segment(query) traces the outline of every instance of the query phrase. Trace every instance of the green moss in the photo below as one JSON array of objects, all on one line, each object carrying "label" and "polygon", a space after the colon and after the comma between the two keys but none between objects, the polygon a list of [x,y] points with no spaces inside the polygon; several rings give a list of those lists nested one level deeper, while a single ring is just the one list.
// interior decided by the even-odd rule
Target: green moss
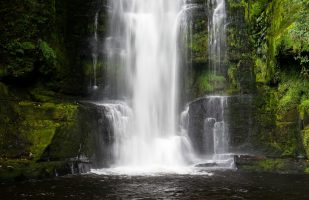
[{"label": "green moss", "polygon": [[[16,102],[14,101],[5,101],[5,104],[0,106],[0,124],[4,129],[0,129],[0,137],[2,142],[0,142],[0,156],[12,158],[19,157],[36,160],[40,159],[47,146],[50,145],[55,135],[61,127],[68,127],[68,123],[71,127],[76,126],[79,106],[73,103],[56,103],[52,102],[44,103],[25,101]],[[67,133],[71,131],[70,129],[66,129]],[[8,92],[7,90],[3,92]]]},{"label": "green moss", "polygon": [[[257,142],[266,147],[266,149],[271,148],[266,151],[271,151],[278,156],[284,156],[293,157],[303,152],[303,148],[301,142],[299,124],[299,118],[302,119],[302,123],[306,126],[309,120],[306,117],[306,103],[308,99],[309,88],[308,81],[299,77],[297,73],[290,71],[291,72],[282,74],[278,86],[271,88],[268,86],[263,86],[259,85],[259,95],[261,96],[259,102],[255,102],[258,108],[256,118],[257,122],[259,125],[259,130],[260,134],[258,135]],[[260,89],[264,88],[264,90]]]},{"label": "green moss", "polygon": [[252,28],[253,34],[252,33],[253,44],[256,48],[256,64],[255,69],[257,82],[264,83],[268,83],[277,82],[279,77],[279,70],[283,69],[287,60],[283,61],[283,65],[281,65],[280,56],[284,55],[285,59],[289,58],[289,62],[298,62],[300,65],[286,66],[294,69],[304,76],[308,77],[307,66],[309,62],[305,55],[308,50],[309,39],[308,32],[305,28],[309,23],[308,17],[306,17],[309,6],[308,2],[301,0],[269,0],[257,1],[248,1],[247,6],[249,22]]},{"label": "green moss", "polygon": [[205,72],[198,74],[194,85],[194,86],[197,92],[198,96],[201,96],[207,93],[210,93],[216,91],[216,92],[224,90],[226,85],[226,80],[224,76],[214,75],[210,73]]},{"label": "green moss", "polygon": [[255,1],[250,1],[250,4],[248,6],[248,19],[251,21],[259,17],[268,5],[269,1],[270,0],[253,0]]},{"label": "green moss", "polygon": [[204,74],[204,75],[199,76],[197,80],[197,86],[199,93],[202,93],[209,92],[213,91],[213,88],[210,83],[210,78],[208,74]]},{"label": "green moss", "polygon": [[273,134],[270,140],[270,145],[274,150],[278,152],[280,156],[289,157],[294,157],[296,156],[299,149],[297,138],[297,125],[296,123],[282,122],[277,122],[276,125],[276,130]]},{"label": "green moss", "polygon": [[268,160],[263,160],[258,163],[258,168],[259,166],[262,170],[267,171],[275,171],[283,169],[285,164],[284,161],[284,160],[277,159],[271,160],[273,159],[266,159]]},{"label": "green moss", "polygon": [[49,46],[47,42],[40,40],[39,41],[38,48],[42,56],[40,59],[44,63],[40,70],[41,73],[45,75],[47,75],[54,71],[55,70],[56,60],[57,57],[56,54],[53,49]]},{"label": "green moss", "polygon": [[69,170],[68,163],[59,161],[55,162],[40,162],[38,163],[30,161],[24,160],[0,160],[0,166],[1,164],[0,173],[0,180],[3,181],[14,181],[19,180],[19,181],[27,179],[34,179],[49,178],[55,176],[56,171],[60,171],[64,169]]},{"label": "green moss", "polygon": [[[42,155],[51,144],[56,141],[55,137],[59,138],[59,148],[53,151],[57,152],[65,143],[66,154],[65,159],[78,154],[81,142],[86,137],[87,131],[82,131],[78,123],[80,106],[66,98],[63,93],[68,93],[78,95],[85,94],[85,89],[88,85],[85,77],[90,75],[86,73],[84,65],[91,62],[91,55],[87,55],[90,50],[89,43],[84,39],[90,37],[90,29],[93,18],[93,1],[87,0],[68,1],[42,0],[13,0],[0,2],[0,14],[1,18],[0,25],[0,102],[0,159],[26,160],[31,163],[13,164],[18,168],[31,168],[36,161],[42,159]],[[106,20],[107,12],[100,12],[99,36],[102,40],[107,27]],[[27,173],[24,169],[11,172],[23,175]],[[98,69],[103,71],[104,62],[99,61]],[[33,168],[33,172],[41,170]]]},{"label": "green moss", "polygon": [[300,171],[300,172],[304,170],[304,167],[302,166],[297,166],[301,163],[299,163],[293,160],[287,159],[278,159],[264,158],[266,159],[259,160],[255,160],[250,162],[245,165],[241,165],[239,170],[243,170],[253,172],[261,172],[280,173],[285,173],[290,172],[294,173]]},{"label": "green moss", "polygon": [[30,142],[30,146],[28,150],[29,154],[35,159],[39,159],[46,148],[52,141],[58,129],[65,125],[69,122],[74,124],[76,121],[78,105],[62,103],[35,103],[27,101],[19,102],[20,109],[21,109],[20,113],[23,119],[20,125],[19,129],[21,134],[25,138]]},{"label": "green moss", "polygon": [[267,63],[261,59],[259,58],[258,57],[255,61],[255,66],[256,82],[259,83],[266,83],[270,81],[271,77],[268,70]]},{"label": "green moss", "polygon": [[309,156],[309,126],[307,126],[302,132],[302,138],[303,144],[308,158]]},{"label": "green moss", "polygon": [[299,79],[299,77],[294,75],[293,74],[293,73],[288,74],[290,75],[285,75],[282,77],[282,81],[279,85],[278,90],[279,95],[280,93],[279,100],[280,98],[279,105],[279,111],[288,111],[292,109],[297,109],[302,100],[306,100],[308,98],[309,94],[308,87],[309,89],[309,82],[306,80]]},{"label": "green moss", "polygon": [[[257,134],[250,140],[268,155],[293,157],[303,152],[301,144],[300,133],[300,127],[307,126],[309,122],[305,109],[306,102],[309,98],[309,91],[308,76],[305,75],[308,64],[308,29],[307,31],[308,18],[309,2],[301,0],[245,0],[237,1],[227,0],[227,7],[228,13],[231,22],[228,27],[227,34],[229,65],[228,76],[232,89],[239,88],[242,93],[242,85],[243,77],[250,77],[252,74],[246,74],[245,70],[249,71],[250,67],[242,67],[241,63],[246,60],[253,60],[251,66],[254,66],[254,76],[256,83],[258,94],[255,100],[256,108],[254,112],[256,123]],[[242,34],[243,29],[250,32],[248,36]],[[249,38],[249,44],[244,40],[238,39],[241,38]],[[250,90],[244,90],[251,93],[255,90],[253,86]],[[244,49],[249,53],[239,53]],[[249,80],[244,85],[250,85]],[[301,125],[299,119],[299,115],[301,120]]]},{"label": "green moss", "polygon": [[228,75],[229,81],[231,85],[231,87],[236,88],[238,88],[238,84],[237,75],[238,70],[236,65],[231,65],[228,69]]},{"label": "green moss", "polygon": [[299,150],[297,135],[297,125],[298,113],[296,108],[292,110],[286,111],[282,111],[278,109],[278,104],[280,101],[280,96],[275,88],[272,89],[264,85],[264,89],[259,88],[259,98],[257,98],[255,104],[257,109],[255,119],[258,126],[258,131],[259,133],[255,139],[253,139],[254,143],[259,146],[267,152],[267,154],[275,156],[285,156],[294,157]]},{"label": "green moss", "polygon": [[300,105],[299,107],[300,115],[301,119],[304,120],[309,117],[309,100],[303,100]]},{"label": "green moss", "polygon": [[[192,55],[192,62],[197,63],[207,63],[208,61],[208,36],[207,32],[203,31],[201,31],[193,34],[191,43],[188,46],[191,51]],[[205,23],[205,21],[201,22],[204,23]]]},{"label": "green moss", "polygon": [[24,134],[31,143],[31,146],[29,150],[29,154],[36,160],[40,158],[43,152],[47,146],[51,143],[52,139],[54,136],[58,127],[60,127],[60,124],[53,121],[47,120],[39,120],[41,121],[33,120],[25,120],[21,126],[22,132],[21,130],[21,134]]},{"label": "green moss", "polygon": [[32,101],[37,102],[51,102],[55,101],[56,92],[55,94],[55,92],[42,87],[37,87],[33,89],[30,92],[31,97]]}]

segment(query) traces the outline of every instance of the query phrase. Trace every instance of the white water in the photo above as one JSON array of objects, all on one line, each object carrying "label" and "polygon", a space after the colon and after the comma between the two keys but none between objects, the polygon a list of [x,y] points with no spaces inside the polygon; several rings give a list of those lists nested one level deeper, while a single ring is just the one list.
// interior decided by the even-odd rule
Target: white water
[{"label": "white water", "polygon": [[[189,161],[186,150],[190,148],[187,138],[178,133],[177,129],[178,79],[179,68],[178,49],[178,42],[179,30],[182,22],[181,18],[187,8],[183,0],[110,0],[110,35],[105,43],[108,54],[109,73],[111,77],[116,74],[117,82],[111,81],[112,94],[119,99],[125,97],[125,103],[120,104],[104,104],[110,111],[114,124],[115,140],[113,149],[114,163],[113,168],[132,169],[142,170],[169,169],[177,168],[181,166],[187,166]],[[119,109],[127,111],[122,113]]]},{"label": "white water", "polygon": [[[185,17],[185,11],[193,7],[185,4],[183,0],[110,0],[109,5],[110,9],[110,35],[106,41],[106,47],[108,62],[107,77],[109,85],[108,92],[115,99],[126,99],[121,102],[100,104],[107,109],[107,116],[113,128],[114,138],[112,150],[113,158],[113,164],[109,169],[92,170],[92,172],[100,174],[147,174],[160,172],[186,174],[202,173],[200,169],[192,167],[197,163],[206,161],[197,159],[188,138],[189,108],[184,111],[178,120],[178,80],[180,61],[178,53],[180,28],[187,27]],[[215,156],[224,155],[226,142],[224,121],[217,120],[212,132],[215,146],[213,160],[222,161]],[[180,121],[180,131],[177,127]]]},{"label": "white water", "polygon": [[225,0],[209,0],[208,3],[208,7],[210,10],[211,15],[212,13],[212,17],[209,17],[208,23],[209,35],[209,55],[210,67],[214,75],[222,74],[224,71],[224,67],[226,56],[226,21],[227,17],[226,10]]},{"label": "white water", "polygon": [[[110,168],[100,169],[93,169],[92,172],[98,174],[115,174],[138,175],[165,174],[169,173],[186,174],[202,174],[209,175],[211,174],[193,167],[193,165],[188,162],[194,158],[194,153],[187,136],[187,128],[186,130],[188,120],[187,116],[188,108],[181,116],[181,131],[173,136],[168,135],[167,137],[163,136],[150,137],[148,140],[142,140],[145,138],[140,138],[140,135],[135,135],[134,130],[135,129],[134,122],[135,119],[133,109],[129,107],[126,103],[117,101],[118,102],[97,103],[98,106],[102,106],[106,112],[102,113],[107,117],[108,121],[111,125],[113,136],[109,139],[113,141],[111,152],[112,152],[112,159],[114,164]],[[184,162],[178,162],[179,160]]]},{"label": "white water", "polygon": [[[215,163],[218,165],[215,167],[234,168],[234,161],[233,156],[229,154],[229,132],[227,124],[228,120],[225,115],[225,111],[228,107],[228,97],[224,96],[208,96],[206,97],[208,100],[206,105],[207,117],[204,123],[204,131],[205,143],[207,151],[208,163]],[[208,24],[209,34],[209,68],[213,75],[225,75],[226,68],[225,64],[226,56],[226,21],[227,17],[226,10],[225,0],[209,0],[208,3],[209,13],[213,14],[209,18]]]},{"label": "white water", "polygon": [[93,39],[94,41],[92,45],[92,52],[93,72],[93,79],[91,85],[91,86],[93,89],[97,89],[98,88],[97,83],[97,74],[98,56],[98,24],[99,12],[96,12],[94,20],[94,32]]},{"label": "white water", "polygon": [[234,161],[233,156],[229,154],[229,133],[227,121],[228,121],[227,117],[225,112],[228,107],[228,96],[207,96],[206,110],[206,115],[207,117],[204,121],[204,137],[205,143],[204,141],[205,148],[207,152],[206,158],[207,162],[205,163],[212,163],[216,164],[215,167],[224,168],[234,168]]}]

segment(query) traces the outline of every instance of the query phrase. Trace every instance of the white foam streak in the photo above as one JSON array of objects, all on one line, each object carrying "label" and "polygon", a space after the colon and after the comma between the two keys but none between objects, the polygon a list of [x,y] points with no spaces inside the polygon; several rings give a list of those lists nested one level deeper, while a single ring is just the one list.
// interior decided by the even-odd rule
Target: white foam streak
[{"label": "white foam streak", "polygon": [[189,167],[170,167],[157,165],[153,165],[153,166],[145,168],[146,167],[119,167],[103,169],[95,170],[96,169],[91,170],[91,174],[92,173],[100,175],[115,175],[134,176],[161,176],[174,174],[177,175],[204,175],[211,176],[214,174],[210,172],[193,166]]}]

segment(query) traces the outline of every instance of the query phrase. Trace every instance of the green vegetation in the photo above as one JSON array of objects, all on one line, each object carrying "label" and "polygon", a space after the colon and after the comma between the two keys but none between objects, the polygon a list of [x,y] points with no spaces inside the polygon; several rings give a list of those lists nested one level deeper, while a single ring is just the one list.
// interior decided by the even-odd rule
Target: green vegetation
[{"label": "green vegetation", "polygon": [[283,63],[281,59],[289,59],[289,63],[291,64],[295,63],[294,69],[300,73],[303,77],[307,77],[308,59],[306,55],[309,51],[308,47],[309,43],[308,27],[309,23],[308,14],[308,2],[303,0],[275,0],[269,1],[263,0],[265,1],[248,1],[249,5],[247,13],[249,14],[248,19],[254,33],[253,38],[257,52],[255,71],[257,75],[257,81],[262,83],[277,82],[278,80],[278,73],[287,68],[286,63]]},{"label": "green vegetation", "polygon": [[302,135],[303,133],[303,144],[305,148],[307,155],[309,155],[309,126],[307,126],[303,131]]},{"label": "green vegetation", "polygon": [[[208,32],[204,29],[203,29],[200,27],[206,26],[207,22],[205,20],[204,20],[199,21],[195,26],[195,31],[191,34],[193,34],[192,37],[189,42],[190,42],[188,45],[189,50],[192,52],[192,62],[196,64],[203,63],[205,63],[204,64],[208,62]],[[198,30],[201,29],[203,30]]]},{"label": "green vegetation", "polygon": [[55,176],[57,171],[57,173],[58,173],[62,171],[66,171],[70,170],[71,165],[70,167],[66,162],[61,161],[47,162],[36,163],[25,160],[1,160],[0,158],[0,166],[1,164],[0,173],[0,180],[3,181],[22,181],[26,179],[35,179],[50,178]]},{"label": "green vegetation", "polygon": [[259,162],[258,164],[258,168],[259,167],[265,171],[273,171],[282,169],[284,166],[284,161],[282,160],[273,160],[267,159],[269,160],[264,160]]},{"label": "green vegetation", "polygon": [[[251,88],[248,92],[257,94],[255,101],[256,110],[254,115],[257,124],[256,127],[257,132],[252,140],[256,147],[262,149],[265,153],[277,156],[292,157],[304,154],[303,149],[303,143],[306,143],[306,127],[308,126],[307,103],[309,99],[308,60],[308,47],[309,43],[308,30],[309,23],[308,12],[308,1],[300,0],[243,0],[241,1],[228,1],[228,9],[233,18],[238,22],[231,25],[228,30],[229,57],[230,61],[228,72],[229,81],[233,90],[242,92],[247,90],[242,89],[242,76],[249,77],[250,62],[254,68],[255,90]],[[241,30],[245,23],[249,34],[243,38],[248,38],[248,41],[239,42],[237,35],[244,34]],[[240,54],[241,48],[249,50]],[[305,149],[309,157],[308,148],[305,144]],[[243,19],[239,18],[239,13],[242,13]],[[246,85],[251,84],[247,80]],[[238,15],[234,16],[235,11]]]},{"label": "green vegetation", "polygon": [[[75,158],[81,154],[86,155],[93,155],[92,143],[92,137],[87,135],[92,131],[93,124],[91,124],[92,120],[86,123],[79,123],[86,120],[85,118],[89,119],[94,115],[91,111],[76,103],[55,98],[55,94],[46,90],[37,89],[30,92],[30,95],[26,95],[12,91],[5,84],[0,83],[0,128],[0,180],[8,179],[41,178],[55,176],[55,170],[62,170],[70,172],[70,159]],[[51,163],[49,160],[57,161]]]},{"label": "green vegetation", "polygon": [[249,161],[251,162],[242,163],[240,162],[238,166],[241,171],[253,172],[262,173],[260,172],[266,173],[264,172],[273,173],[281,173],[285,174],[290,173],[308,173],[308,162],[307,162],[303,160],[287,159],[273,158],[258,158],[260,159],[256,159]]},{"label": "green vegetation", "polygon": [[213,75],[212,73],[202,72],[204,73],[199,73],[196,79],[195,85],[196,93],[200,95],[202,95],[216,91],[216,92],[221,91],[225,89],[226,81],[225,77],[223,76]]}]

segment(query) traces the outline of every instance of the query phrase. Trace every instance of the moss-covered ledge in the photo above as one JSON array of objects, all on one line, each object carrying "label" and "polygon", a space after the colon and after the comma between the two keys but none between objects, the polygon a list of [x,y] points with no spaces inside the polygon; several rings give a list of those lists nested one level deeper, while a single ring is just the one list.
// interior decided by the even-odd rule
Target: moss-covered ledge
[{"label": "moss-covered ledge", "polygon": [[22,94],[10,90],[8,86],[0,83],[0,95],[1,99],[0,108],[0,179],[42,178],[64,174],[71,173],[71,166],[76,165],[80,162],[91,162],[87,159],[82,160],[81,158],[90,158],[94,155],[93,135],[92,130],[96,123],[95,114],[95,110],[88,107],[77,102],[64,97],[59,98],[55,94],[48,96],[49,92],[38,88],[30,90]]},{"label": "moss-covered ledge", "polygon": [[238,155],[236,156],[235,157],[235,164],[238,170],[242,172],[269,173],[292,174],[308,174],[309,172],[309,161],[304,159],[282,158],[276,158],[263,156],[249,155]]}]

